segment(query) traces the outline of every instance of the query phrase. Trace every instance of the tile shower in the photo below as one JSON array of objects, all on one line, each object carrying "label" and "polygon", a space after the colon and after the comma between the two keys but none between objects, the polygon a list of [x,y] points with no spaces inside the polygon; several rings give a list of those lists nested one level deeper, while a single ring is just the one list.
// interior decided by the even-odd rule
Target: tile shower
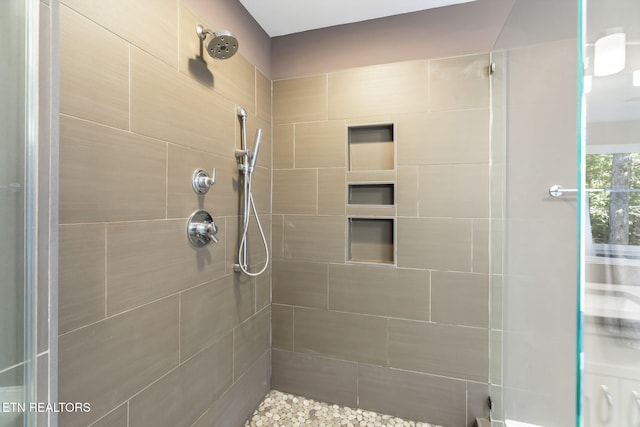
[{"label": "tile shower", "polygon": [[[489,384],[500,384],[499,370],[491,357],[489,262],[490,182],[488,53],[419,59],[274,80],[240,54],[224,63],[201,57],[194,26],[208,21],[183,1],[115,2],[108,10],[97,1],[62,0],[60,7],[61,40],[59,400],[93,402],[90,414],[61,414],[60,426],[236,426],[248,418],[270,388],[329,402],[447,426],[469,425],[484,413]],[[255,280],[233,273],[239,210],[234,150],[240,145],[236,106],[247,109],[250,136],[258,126],[263,129],[263,144],[254,183],[255,201],[271,242],[272,268]],[[220,228],[221,243],[197,251],[188,246],[184,232],[186,217],[201,207],[211,211]],[[204,198],[194,195],[190,179],[193,169],[217,167],[217,182]],[[260,250],[249,252],[250,264],[262,263]],[[365,186],[373,187],[374,199],[363,196]],[[257,230],[252,229],[249,239],[258,242]]]}]

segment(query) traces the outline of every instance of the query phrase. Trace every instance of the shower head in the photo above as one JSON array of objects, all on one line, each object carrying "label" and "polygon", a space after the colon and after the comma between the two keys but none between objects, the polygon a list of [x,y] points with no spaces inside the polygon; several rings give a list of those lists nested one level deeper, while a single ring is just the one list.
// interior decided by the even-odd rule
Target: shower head
[{"label": "shower head", "polygon": [[196,32],[201,41],[205,41],[207,35],[211,35],[212,37],[207,46],[207,51],[212,58],[222,60],[232,57],[237,52],[239,44],[234,34],[227,30],[223,30],[213,31],[209,29],[205,29],[200,23],[196,27]]}]

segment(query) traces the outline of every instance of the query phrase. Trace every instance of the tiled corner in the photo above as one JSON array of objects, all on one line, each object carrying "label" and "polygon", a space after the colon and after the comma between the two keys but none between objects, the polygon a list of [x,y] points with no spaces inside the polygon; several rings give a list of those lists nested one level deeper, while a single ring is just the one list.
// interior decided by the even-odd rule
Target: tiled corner
[{"label": "tiled corner", "polygon": [[234,282],[234,276],[226,276],[222,278],[183,292],[180,299],[181,360],[188,359],[199,351],[205,348],[252,315],[254,311],[253,291],[251,281]]},{"label": "tiled corner", "polygon": [[293,312],[294,308],[292,306],[280,305],[275,302],[272,306],[272,348],[293,351]]},{"label": "tiled corner", "polygon": [[244,373],[271,345],[271,308],[267,307],[233,329],[233,378],[236,382]]}]

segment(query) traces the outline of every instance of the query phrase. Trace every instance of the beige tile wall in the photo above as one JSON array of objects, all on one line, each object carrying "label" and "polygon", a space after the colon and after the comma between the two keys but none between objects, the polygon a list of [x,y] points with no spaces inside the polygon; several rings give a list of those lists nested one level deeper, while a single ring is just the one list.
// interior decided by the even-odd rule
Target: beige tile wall
[{"label": "beige tile wall", "polygon": [[[60,425],[73,427],[90,425],[187,426],[210,416],[223,425],[239,425],[268,390],[270,363],[270,270],[257,280],[238,276],[231,270],[237,252],[238,178],[233,153],[240,141],[236,105],[248,110],[248,137],[252,141],[256,128],[263,128],[263,140],[254,180],[256,202],[270,242],[271,217],[271,81],[239,54],[229,60],[216,62],[200,56],[200,44],[194,30],[196,23],[207,24],[180,1],[62,1],[60,8],[61,47],[60,190],[60,326],[59,401],[92,403],[90,414],[60,414]],[[185,233],[187,217],[198,208],[211,212],[219,228],[220,243],[199,249],[190,248]],[[192,170],[217,168],[217,182],[205,196],[196,196],[191,187]],[[255,228],[250,231],[251,263],[258,264],[264,260]],[[231,396],[251,396],[241,405],[228,405]]]},{"label": "beige tile wall", "polygon": [[[473,411],[489,381],[490,318],[489,253],[490,181],[488,53],[458,57],[413,61],[353,69],[274,82],[274,197],[273,348],[273,384],[276,388],[334,402],[350,404],[443,425],[470,425]],[[348,218],[394,218],[394,259],[392,265],[348,262]],[[394,124],[394,147],[383,154],[372,142],[359,146],[360,166],[391,164],[391,170],[348,171],[348,126]],[[348,206],[347,184],[356,183],[395,183],[394,206]]]}]

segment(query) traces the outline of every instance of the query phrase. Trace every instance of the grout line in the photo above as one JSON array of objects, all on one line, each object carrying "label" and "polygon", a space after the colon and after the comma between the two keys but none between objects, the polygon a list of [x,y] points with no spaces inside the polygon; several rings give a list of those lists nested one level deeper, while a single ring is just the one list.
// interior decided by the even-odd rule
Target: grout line
[{"label": "grout line", "polygon": [[181,337],[182,329],[182,292],[179,292],[178,295],[178,350],[178,363],[179,365],[183,362],[181,362],[182,358]]},{"label": "grout line", "polygon": [[128,100],[128,132],[132,132],[131,118],[132,114],[131,115],[132,107],[131,109],[132,89],[131,91],[132,83],[132,71],[131,62],[132,64],[131,57],[131,43],[128,43]]},{"label": "grout line", "polygon": [[108,303],[107,305],[108,297],[108,234],[107,232],[108,226],[105,222],[104,227],[104,249],[105,253],[104,258],[104,319],[108,318]]},{"label": "grout line", "polygon": [[176,55],[176,69],[179,73],[180,71],[180,41],[181,37],[180,28],[180,23],[181,19],[180,12],[180,0],[176,0],[176,11],[177,9],[176,18],[176,42],[177,46]]},{"label": "grout line", "polygon": [[168,210],[168,196],[169,174],[169,145],[170,144],[166,143],[165,152],[166,153],[165,160],[165,219],[169,219]]},{"label": "grout line", "polygon": [[428,310],[429,308],[429,314],[428,316],[429,322],[432,322],[432,271],[428,269],[428,283],[429,289],[428,287],[429,295],[429,305]]},{"label": "grout line", "polygon": [[295,332],[294,334],[295,328],[295,307],[292,307],[292,316],[291,320],[292,326],[291,336],[292,344],[292,351],[295,351]]},{"label": "grout line", "polygon": [[330,275],[329,268],[330,263],[327,263],[326,266],[326,274],[327,280],[326,284],[327,292],[326,304],[327,310],[330,310],[330,306],[329,303],[330,299],[329,296],[330,288],[330,284],[329,273]]}]

